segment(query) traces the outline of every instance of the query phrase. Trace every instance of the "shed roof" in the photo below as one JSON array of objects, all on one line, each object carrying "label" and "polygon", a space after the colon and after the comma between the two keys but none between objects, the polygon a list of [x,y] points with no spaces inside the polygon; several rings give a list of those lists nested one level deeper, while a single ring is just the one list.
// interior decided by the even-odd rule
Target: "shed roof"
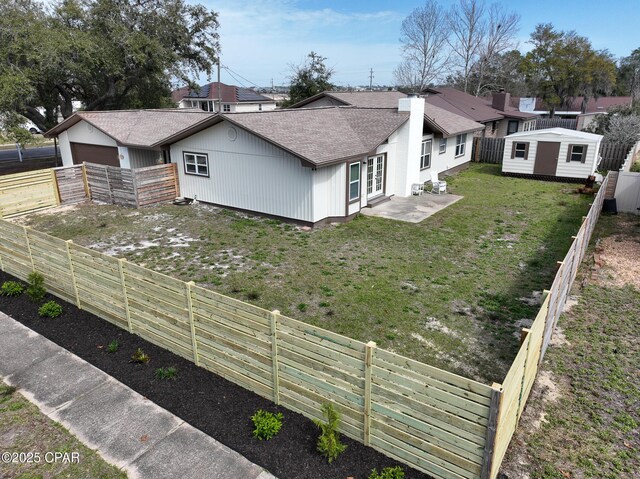
[{"label": "shed roof", "polygon": [[556,135],[560,137],[571,138],[575,138],[593,141],[599,141],[604,137],[601,135],[557,127],[548,129],[534,130],[514,133],[507,136],[508,139],[515,138],[533,137],[547,134]]},{"label": "shed roof", "polygon": [[114,139],[120,145],[152,148],[162,140],[179,132],[196,125],[209,118],[214,114],[205,112],[199,109],[155,109],[153,110],[128,110],[106,111],[79,111],[45,133],[45,137],[54,137],[83,120]]}]

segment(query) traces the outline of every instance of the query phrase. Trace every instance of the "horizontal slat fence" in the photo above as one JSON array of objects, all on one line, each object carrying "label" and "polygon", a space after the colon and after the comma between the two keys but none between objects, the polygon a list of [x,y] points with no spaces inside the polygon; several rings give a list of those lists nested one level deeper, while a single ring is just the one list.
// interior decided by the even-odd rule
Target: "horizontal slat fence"
[{"label": "horizontal slat fence", "polygon": [[320,409],[323,403],[332,402],[342,414],[341,432],[419,470],[443,479],[480,477],[483,466],[494,391],[491,387],[377,348],[374,343],[365,343],[248,304],[98,252],[1,220],[0,225],[0,265],[3,270],[24,280],[32,270],[42,273],[48,291],[122,328],[128,330],[266,398],[313,419],[323,419]]},{"label": "horizontal slat fence", "polygon": [[540,364],[548,347],[555,328],[577,274],[579,266],[584,257],[587,247],[600,214],[607,189],[609,174],[604,180],[592,205],[563,261],[558,262],[559,267],[550,290],[546,292],[543,303],[531,327],[523,331],[523,338],[521,347],[501,386],[501,393],[495,438],[492,445],[491,473],[490,477],[495,477],[506,452],[534,383]]},{"label": "horizontal slat fence", "polygon": [[177,169],[177,164],[172,163],[168,164],[141,168],[133,170],[136,187],[137,199],[138,207],[165,201],[171,201],[179,196]]},{"label": "horizontal slat fence", "polygon": [[56,206],[60,203],[57,191],[55,176],[52,169],[48,169],[0,176],[0,217],[9,217],[30,211],[34,211]]}]

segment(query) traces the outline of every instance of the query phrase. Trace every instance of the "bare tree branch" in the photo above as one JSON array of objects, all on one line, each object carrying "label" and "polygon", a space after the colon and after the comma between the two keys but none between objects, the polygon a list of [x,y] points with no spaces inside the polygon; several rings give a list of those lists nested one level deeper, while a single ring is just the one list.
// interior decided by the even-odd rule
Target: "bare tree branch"
[{"label": "bare tree branch", "polygon": [[477,62],[481,50],[481,46],[487,30],[487,23],[484,18],[485,10],[485,6],[482,0],[459,0],[458,4],[452,7],[449,13],[449,20],[448,25],[452,35],[448,39],[453,55],[459,68],[462,79],[462,85],[464,92],[468,91],[470,77],[473,65]]}]

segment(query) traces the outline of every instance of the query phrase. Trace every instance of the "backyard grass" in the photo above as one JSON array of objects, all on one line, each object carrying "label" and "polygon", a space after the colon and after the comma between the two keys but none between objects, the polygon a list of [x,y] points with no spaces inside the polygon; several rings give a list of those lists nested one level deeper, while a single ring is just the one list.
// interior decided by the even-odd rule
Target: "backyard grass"
[{"label": "backyard grass", "polygon": [[576,185],[503,177],[498,166],[473,164],[469,170],[447,180],[451,192],[465,198],[419,224],[361,216],[348,223],[307,231],[297,226],[205,205],[184,207],[162,205],[136,210],[113,206],[85,205],[56,212],[30,215],[20,221],[36,229],[128,260],[184,280],[191,280],[222,293],[362,341],[376,340],[378,346],[483,382],[501,381],[519,347],[519,331],[535,318],[541,291],[552,283],[557,261],[563,258],[593,198],[574,194]]},{"label": "backyard grass", "polygon": [[[593,237],[605,251],[608,260],[593,274],[593,245],[573,289],[578,303],[560,317],[558,334],[554,339],[554,344],[548,351],[538,379],[502,468],[508,478],[529,477],[533,479],[598,478],[637,478],[640,470],[640,376],[637,371],[640,360],[640,333],[637,326],[640,313],[640,219],[621,215],[617,217],[602,216]],[[637,253],[632,257],[615,258],[612,250],[625,243]],[[613,285],[635,267],[635,277],[630,277],[626,284]],[[617,264],[622,266],[618,272],[610,268]],[[610,237],[613,242],[603,240]]]},{"label": "backyard grass", "polygon": [[[94,451],[86,447],[62,426],[43,415],[36,406],[27,401],[20,393],[0,381],[0,453],[40,453],[39,460],[32,454],[30,463],[11,463],[4,459],[0,461],[0,476],[4,479],[18,478],[25,479],[61,478],[80,479],[126,479],[127,475],[114,466],[108,464]],[[59,453],[79,453],[77,464],[60,460],[56,462],[52,461],[52,455],[45,456],[46,452]]]}]

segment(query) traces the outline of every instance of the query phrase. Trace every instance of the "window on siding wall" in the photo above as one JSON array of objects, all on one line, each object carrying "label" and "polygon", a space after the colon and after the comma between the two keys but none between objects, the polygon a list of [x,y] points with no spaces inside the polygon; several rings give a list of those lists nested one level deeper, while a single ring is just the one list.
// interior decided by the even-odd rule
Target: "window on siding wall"
[{"label": "window on siding wall", "polygon": [[518,158],[527,159],[528,153],[528,147],[529,143],[525,142],[514,142],[513,147],[513,154],[512,158]]},{"label": "window on siding wall", "polygon": [[420,168],[423,169],[430,168],[431,164],[432,140],[426,140],[422,142],[422,146],[420,164]]},{"label": "window on siding wall", "polygon": [[231,105],[227,104],[224,104],[223,107],[223,112],[230,112],[231,110]]},{"label": "window on siding wall", "polygon": [[360,198],[360,161],[355,163],[351,163],[349,167],[350,174],[349,175],[349,201],[354,201]]},{"label": "window on siding wall", "polygon": [[569,156],[568,161],[575,162],[579,162],[584,163],[586,154],[587,146],[585,145],[569,145]]},{"label": "window on siding wall", "polygon": [[193,153],[183,152],[184,162],[185,174],[200,176],[204,176],[208,177],[209,175],[208,155],[199,153]]},{"label": "window on siding wall", "polygon": [[445,138],[441,138],[439,141],[439,154],[443,154],[446,153],[447,143],[447,139]]},{"label": "window on siding wall", "polygon": [[456,157],[463,156],[465,153],[466,144],[467,138],[467,134],[463,134],[461,135],[457,135],[456,139],[455,154]]},{"label": "window on siding wall", "polygon": [[519,122],[516,120],[509,120],[508,123],[507,131],[507,135],[515,133],[518,131],[518,126]]}]

